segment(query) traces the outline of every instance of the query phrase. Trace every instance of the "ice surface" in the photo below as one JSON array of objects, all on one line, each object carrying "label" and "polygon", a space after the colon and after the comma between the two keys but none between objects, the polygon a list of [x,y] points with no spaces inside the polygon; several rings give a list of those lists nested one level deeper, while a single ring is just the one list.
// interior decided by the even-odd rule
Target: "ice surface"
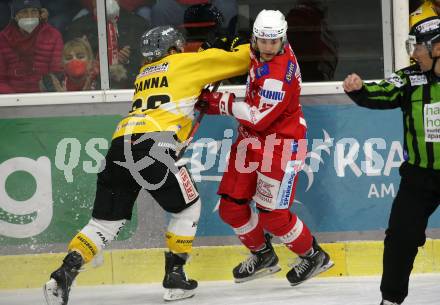
[{"label": "ice surface", "polygon": [[[200,305],[276,305],[286,304],[299,305],[380,305],[380,294],[379,289],[380,277],[374,277],[346,277],[313,279],[296,287],[289,286],[286,280],[268,278],[240,284],[226,281],[218,282],[200,282],[196,296],[190,299],[166,303],[181,305],[191,304]],[[165,303],[162,299],[163,289],[160,284],[143,284],[137,285],[81,286],[72,288],[69,305],[153,305]],[[404,305],[431,305],[440,304],[440,274],[420,274],[411,277],[409,297],[405,300]],[[0,305],[36,305],[45,304],[42,289],[22,289],[18,290],[0,291]]]}]

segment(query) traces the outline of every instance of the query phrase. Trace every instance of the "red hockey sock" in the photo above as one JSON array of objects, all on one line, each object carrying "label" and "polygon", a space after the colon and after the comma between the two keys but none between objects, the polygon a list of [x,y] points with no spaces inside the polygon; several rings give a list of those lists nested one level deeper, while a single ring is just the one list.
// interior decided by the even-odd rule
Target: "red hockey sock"
[{"label": "red hockey sock", "polygon": [[258,221],[258,215],[252,212],[250,206],[247,204],[238,204],[229,199],[222,198],[220,203],[219,214],[223,221],[231,226],[243,244],[249,249],[253,251],[259,250],[264,245],[265,241],[263,229]]},{"label": "red hockey sock", "polygon": [[260,213],[260,222],[264,229],[279,237],[282,242],[292,251],[299,255],[303,255],[309,251],[312,247],[312,242],[313,238],[307,226],[294,214],[293,214],[288,210],[275,210],[273,211]]}]

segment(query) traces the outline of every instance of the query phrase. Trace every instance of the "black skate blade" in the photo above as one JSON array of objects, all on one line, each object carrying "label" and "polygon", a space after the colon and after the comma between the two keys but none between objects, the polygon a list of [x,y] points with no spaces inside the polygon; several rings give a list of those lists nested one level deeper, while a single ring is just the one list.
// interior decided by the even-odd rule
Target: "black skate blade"
[{"label": "black skate blade", "polygon": [[164,301],[168,302],[173,301],[175,301],[189,298],[193,297],[195,294],[195,290],[197,289],[188,290],[175,288],[173,289],[166,289],[163,297]]},{"label": "black skate blade", "polygon": [[330,260],[329,261],[326,265],[324,265],[322,266],[315,271],[311,276],[304,280],[300,282],[292,283],[289,284],[292,286],[296,286],[318,275],[328,270],[334,266],[334,262]]},{"label": "black skate blade", "polygon": [[242,283],[246,282],[270,275],[278,272],[281,271],[281,267],[279,265],[275,265],[275,266],[264,268],[258,271],[254,274],[251,276],[244,278],[235,278],[234,281],[236,283]]}]

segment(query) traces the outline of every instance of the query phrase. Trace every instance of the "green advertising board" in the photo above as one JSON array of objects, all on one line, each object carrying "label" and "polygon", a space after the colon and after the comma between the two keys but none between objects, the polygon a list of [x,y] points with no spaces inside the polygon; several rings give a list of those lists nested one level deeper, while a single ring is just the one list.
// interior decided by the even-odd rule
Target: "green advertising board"
[{"label": "green advertising board", "polygon": [[[99,116],[44,118],[0,119],[0,246],[27,245],[31,248],[45,244],[66,243],[90,220],[95,193],[96,175],[100,170],[107,150],[110,144],[112,134],[120,116]],[[136,210],[132,220],[128,223],[117,239],[122,240],[130,239],[137,227]]]}]

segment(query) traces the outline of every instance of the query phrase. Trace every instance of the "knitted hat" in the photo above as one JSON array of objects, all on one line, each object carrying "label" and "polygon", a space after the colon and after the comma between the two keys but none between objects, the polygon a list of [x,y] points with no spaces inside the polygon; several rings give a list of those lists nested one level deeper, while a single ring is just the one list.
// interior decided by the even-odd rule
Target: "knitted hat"
[{"label": "knitted hat", "polygon": [[12,16],[14,16],[15,17],[18,12],[23,9],[28,8],[42,8],[41,4],[39,0],[13,0],[13,2],[11,4],[11,10]]}]

